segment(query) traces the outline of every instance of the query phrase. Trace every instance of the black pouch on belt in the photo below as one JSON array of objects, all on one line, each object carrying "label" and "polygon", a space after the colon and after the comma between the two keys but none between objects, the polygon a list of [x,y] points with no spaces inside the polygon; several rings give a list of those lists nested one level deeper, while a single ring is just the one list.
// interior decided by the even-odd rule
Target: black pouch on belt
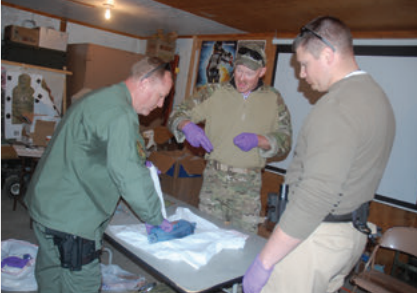
[{"label": "black pouch on belt", "polygon": [[342,215],[337,215],[329,214],[325,217],[324,222],[336,223],[345,222],[352,222],[353,226],[359,231],[364,234],[369,235],[371,234],[371,229],[368,227],[367,222],[368,217],[369,213],[369,202],[367,202],[361,205],[361,206],[351,213],[346,214]]},{"label": "black pouch on belt", "polygon": [[53,240],[58,249],[60,256],[61,265],[63,268],[67,268],[73,271],[80,271],[83,265],[89,264],[94,260],[100,256],[100,252],[95,250],[95,242],[78,236],[46,228],[46,233],[53,236]]},{"label": "black pouch on belt", "polygon": [[359,208],[352,213],[352,218],[353,226],[360,232],[369,236],[372,232],[370,228],[368,227],[367,222],[369,214],[369,202],[365,202],[367,203],[362,204]]},{"label": "black pouch on belt", "polygon": [[267,217],[270,222],[276,223],[278,222],[286,207],[286,206],[288,199],[288,186],[284,184],[282,184],[280,188],[280,193],[279,195],[275,193],[268,193],[267,203]]}]

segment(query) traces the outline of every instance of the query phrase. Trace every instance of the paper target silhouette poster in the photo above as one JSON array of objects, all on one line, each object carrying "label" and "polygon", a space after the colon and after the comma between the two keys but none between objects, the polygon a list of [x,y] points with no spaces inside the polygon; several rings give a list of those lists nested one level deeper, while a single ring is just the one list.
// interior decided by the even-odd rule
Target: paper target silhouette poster
[{"label": "paper target silhouette poster", "polygon": [[7,139],[20,139],[22,128],[25,122],[25,117],[32,117],[35,115],[41,115],[49,117],[55,117],[60,115],[59,110],[51,99],[50,90],[45,81],[44,77],[39,74],[26,72],[19,70],[8,69],[6,74],[5,91],[3,96],[4,100],[4,109],[3,116],[5,127],[4,137]]}]

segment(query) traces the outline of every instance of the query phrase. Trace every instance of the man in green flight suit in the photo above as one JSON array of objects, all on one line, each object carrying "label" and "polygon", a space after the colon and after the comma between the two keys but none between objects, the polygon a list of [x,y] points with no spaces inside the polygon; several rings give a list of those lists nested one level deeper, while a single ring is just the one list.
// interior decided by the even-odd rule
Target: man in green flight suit
[{"label": "man in green flight suit", "polygon": [[120,198],[124,199],[141,220],[150,225],[158,225],[166,231],[172,230],[172,224],[162,217],[160,200],[156,192],[148,169],[145,165],[146,158],[144,146],[144,140],[140,134],[138,114],[147,115],[157,107],[161,107],[173,84],[171,73],[165,69],[165,64],[157,58],[146,57],[133,65],[131,75],[123,82],[90,93],[72,105],[58,126],[54,135],[40,161],[32,178],[25,198],[31,218],[34,220],[34,229],[39,245],[35,273],[40,293],[72,292],[77,293],[98,292],[102,283],[98,255],[103,234]]}]

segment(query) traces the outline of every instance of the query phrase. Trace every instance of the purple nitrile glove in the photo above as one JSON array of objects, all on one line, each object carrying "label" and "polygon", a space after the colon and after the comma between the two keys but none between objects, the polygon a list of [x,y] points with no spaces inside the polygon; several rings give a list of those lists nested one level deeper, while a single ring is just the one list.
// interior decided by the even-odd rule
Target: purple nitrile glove
[{"label": "purple nitrile glove", "polygon": [[157,170],[157,174],[160,175],[162,172],[154,165],[153,164],[151,161],[147,160],[146,160],[145,164],[147,168],[152,168],[150,167],[155,166],[156,170]]},{"label": "purple nitrile glove", "polygon": [[182,129],[183,132],[188,142],[194,147],[198,147],[202,146],[207,152],[211,152],[213,149],[213,147],[210,141],[202,128],[191,122],[187,123]]},{"label": "purple nitrile glove", "polygon": [[244,293],[259,293],[267,282],[273,270],[273,266],[270,270],[265,269],[260,260],[258,255],[253,262],[246,272],[243,278],[242,284]]},{"label": "purple nitrile glove", "polygon": [[240,148],[242,150],[246,152],[258,146],[258,138],[257,134],[253,133],[245,133],[245,132],[236,136],[233,140],[234,144]]},{"label": "purple nitrile glove", "polygon": [[154,226],[149,224],[145,223],[146,230],[148,235],[150,234],[152,229]]},{"label": "purple nitrile glove", "polygon": [[23,257],[23,258],[15,256],[12,256],[4,258],[1,263],[1,268],[2,268],[6,265],[11,266],[9,267],[21,268],[25,267],[30,260],[31,258],[29,254],[25,254]]},{"label": "purple nitrile glove", "polygon": [[165,218],[160,226],[160,228],[166,232],[171,232],[173,229],[173,224],[166,219]]},{"label": "purple nitrile glove", "polygon": [[[173,224],[166,219],[165,218],[159,227],[166,232],[171,232],[173,228]],[[146,230],[148,235],[151,233],[153,227],[155,227],[155,226],[145,223]]]}]

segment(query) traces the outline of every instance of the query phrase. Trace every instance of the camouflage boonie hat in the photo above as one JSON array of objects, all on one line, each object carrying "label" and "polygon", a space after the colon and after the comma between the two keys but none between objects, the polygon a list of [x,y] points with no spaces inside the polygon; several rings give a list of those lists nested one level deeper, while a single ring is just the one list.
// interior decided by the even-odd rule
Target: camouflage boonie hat
[{"label": "camouflage boonie hat", "polygon": [[265,67],[266,63],[266,57],[264,51],[259,45],[255,44],[246,44],[238,48],[237,56],[234,64],[235,68],[238,65],[244,65],[249,68],[253,70],[256,70],[262,67]]}]

